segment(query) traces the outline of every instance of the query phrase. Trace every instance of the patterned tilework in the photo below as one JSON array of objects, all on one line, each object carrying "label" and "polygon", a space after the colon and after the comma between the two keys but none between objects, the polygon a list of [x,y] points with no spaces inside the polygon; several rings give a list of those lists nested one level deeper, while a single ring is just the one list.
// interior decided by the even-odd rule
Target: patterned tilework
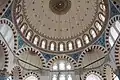
[{"label": "patterned tilework", "polygon": [[120,14],[118,10],[117,10],[115,6],[112,2],[111,0],[110,3],[110,10],[111,8],[110,18],[118,14]]},{"label": "patterned tilework", "polygon": [[11,6],[10,6],[3,16],[2,17],[2,18],[6,18],[10,20],[11,21],[12,21],[11,10]]},{"label": "patterned tilework", "polygon": [[19,34],[18,39],[18,49],[19,49],[23,47],[27,46],[25,42],[23,40]]},{"label": "patterned tilework", "polygon": [[96,45],[100,45],[105,47],[105,33],[93,44]]},{"label": "patterned tilework", "polygon": [[3,76],[0,76],[0,80],[7,80],[7,78]]},{"label": "patterned tilework", "polygon": [[45,59],[46,59],[46,63],[47,62],[55,56],[55,55],[44,53],[42,53]]},{"label": "patterned tilework", "polygon": [[78,61],[78,59],[80,55],[81,52],[77,53],[67,55],[71,57],[76,61]]}]

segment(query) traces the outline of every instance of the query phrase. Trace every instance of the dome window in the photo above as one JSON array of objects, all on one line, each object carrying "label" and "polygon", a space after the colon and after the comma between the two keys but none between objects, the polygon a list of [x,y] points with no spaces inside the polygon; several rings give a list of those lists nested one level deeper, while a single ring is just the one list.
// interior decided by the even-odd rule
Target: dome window
[{"label": "dome window", "polygon": [[69,42],[68,45],[68,49],[71,50],[73,49],[73,45],[72,42]]},{"label": "dome window", "polygon": [[84,35],[84,40],[87,45],[89,43],[89,39],[88,35]]},{"label": "dome window", "polygon": [[100,23],[99,22],[95,22],[95,26],[100,32],[102,28],[102,27]]},{"label": "dome window", "polygon": [[82,40],[78,39],[76,41],[78,49],[79,48],[82,46],[81,41]]},{"label": "dome window", "polygon": [[91,29],[90,32],[91,35],[94,39],[96,36],[96,34],[94,29]]},{"label": "dome window", "polygon": [[100,20],[104,22],[105,20],[105,18],[103,14],[99,13],[99,16]]},{"label": "dome window", "polygon": [[29,41],[32,35],[32,31],[30,31],[27,33],[27,37],[26,37]]},{"label": "dome window", "polygon": [[60,43],[60,48],[59,46],[60,50],[59,48],[60,51],[64,51],[64,47],[63,43]]},{"label": "dome window", "polygon": [[38,36],[37,38],[36,36],[34,39],[34,44],[37,45],[39,40]]},{"label": "dome window", "polygon": [[22,15],[18,16],[18,18],[16,20],[17,24],[20,24],[22,21],[23,20],[23,16]]},{"label": "dome window", "polygon": [[16,8],[16,13],[19,13],[21,10],[21,6],[19,4]]},{"label": "dome window", "polygon": [[27,26],[28,25],[24,24],[20,27],[22,28],[20,29],[23,34],[27,28]]},{"label": "dome window", "polygon": [[101,3],[100,5],[100,9],[104,11],[106,10],[105,5]]},{"label": "dome window", "polygon": [[50,50],[54,51],[55,49],[55,44],[52,42],[50,45]]},{"label": "dome window", "polygon": [[44,48],[45,48],[46,42],[47,41],[43,40],[42,43],[41,47]]}]

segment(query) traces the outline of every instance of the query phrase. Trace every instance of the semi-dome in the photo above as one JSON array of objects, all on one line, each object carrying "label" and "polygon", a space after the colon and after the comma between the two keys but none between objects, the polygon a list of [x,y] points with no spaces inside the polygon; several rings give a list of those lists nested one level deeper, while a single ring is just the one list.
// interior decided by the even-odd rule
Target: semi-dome
[{"label": "semi-dome", "polygon": [[106,0],[90,0],[92,1],[86,0],[35,0],[31,1],[25,0],[14,0],[13,7],[13,21],[15,24],[20,33],[23,37],[25,40],[35,47],[43,51],[51,53],[71,53],[71,52],[80,50],[84,48],[92,43],[98,38],[99,38],[102,33],[105,29],[105,24],[106,26],[109,16],[108,1]]}]

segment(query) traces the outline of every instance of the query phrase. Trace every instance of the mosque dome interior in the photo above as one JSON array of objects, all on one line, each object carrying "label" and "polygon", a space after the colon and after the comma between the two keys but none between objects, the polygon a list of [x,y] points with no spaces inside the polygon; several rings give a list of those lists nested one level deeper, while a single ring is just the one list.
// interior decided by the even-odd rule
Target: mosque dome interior
[{"label": "mosque dome interior", "polygon": [[120,80],[120,35],[119,37],[120,31],[120,0],[0,0],[0,80]]}]

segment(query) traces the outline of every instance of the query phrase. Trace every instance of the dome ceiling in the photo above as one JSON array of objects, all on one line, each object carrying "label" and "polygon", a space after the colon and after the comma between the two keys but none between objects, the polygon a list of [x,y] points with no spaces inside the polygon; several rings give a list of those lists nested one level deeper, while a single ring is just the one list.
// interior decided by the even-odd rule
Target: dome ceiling
[{"label": "dome ceiling", "polygon": [[[69,52],[74,50],[74,51],[78,49],[79,50],[83,48],[87,45],[93,42],[97,38],[101,35],[104,30],[109,17],[108,1],[106,0],[90,0],[92,1],[86,0],[34,0],[30,1],[26,0],[14,0],[13,11],[13,20],[18,29],[21,35],[22,33],[24,38],[24,39],[34,46],[42,50],[53,53],[58,52]],[[59,49],[62,45],[63,49]],[[71,48],[68,47],[72,46],[71,47]],[[76,41],[79,40],[78,42]],[[70,45],[69,43],[70,41]]]},{"label": "dome ceiling", "polygon": [[[78,3],[77,0],[76,1],[72,0],[70,2],[66,0],[59,0],[61,1],[51,0],[50,1],[48,0],[44,1],[40,0],[36,0],[32,2],[33,1],[24,0],[23,6],[24,4],[23,14],[26,18],[27,23],[28,23],[33,30],[40,35],[47,38],[53,39],[57,40],[56,39],[70,39],[82,34],[83,33],[87,31],[87,29],[93,27],[91,26],[96,18],[97,12],[98,12],[98,8],[96,3],[98,3],[98,0],[94,0],[91,2],[87,1],[89,2],[86,3],[86,0],[83,0]],[[86,4],[87,6],[83,6]],[[31,8],[30,6],[31,4]],[[76,4],[73,4],[74,3]],[[68,9],[70,10],[67,10]]]}]

